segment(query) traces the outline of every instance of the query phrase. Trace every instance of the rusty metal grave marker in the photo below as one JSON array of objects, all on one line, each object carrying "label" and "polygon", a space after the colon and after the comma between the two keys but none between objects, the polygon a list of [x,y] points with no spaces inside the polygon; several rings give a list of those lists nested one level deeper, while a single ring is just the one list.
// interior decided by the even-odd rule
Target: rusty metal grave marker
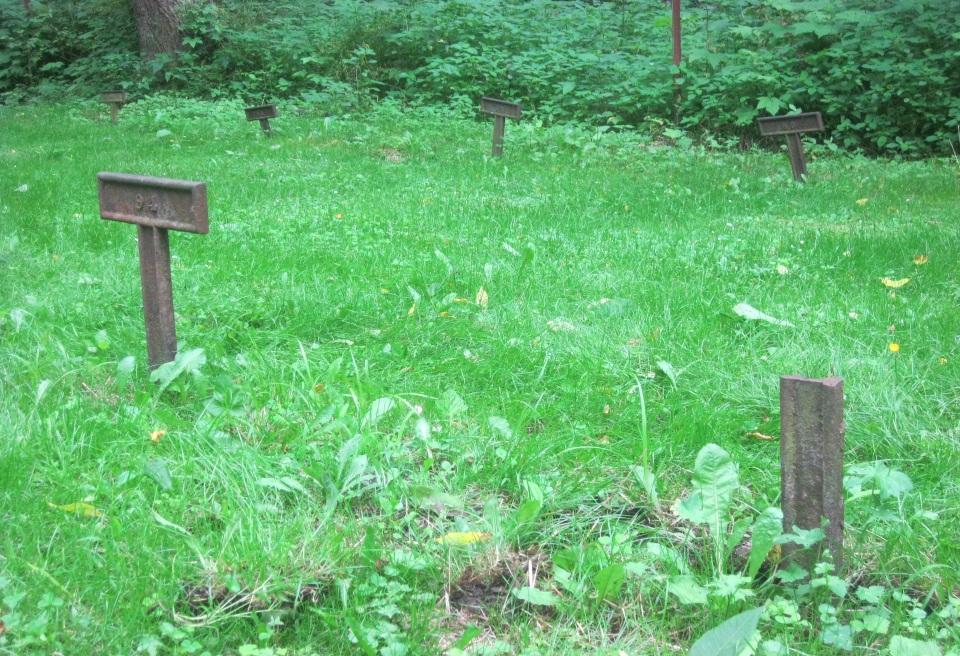
[{"label": "rusty metal grave marker", "polygon": [[506,118],[511,118],[519,121],[521,118],[522,108],[520,104],[510,102],[489,97],[482,97],[481,102],[481,111],[494,116],[494,122],[492,144],[492,155],[495,157],[502,157],[505,128],[505,122]]},{"label": "rusty metal grave marker", "polygon": [[208,233],[208,220],[206,184],[198,182],[103,172],[97,175],[101,218],[135,224],[138,230],[138,245],[149,363],[151,369],[175,359],[177,350],[172,291],[168,230],[184,231],[204,234]]},{"label": "rusty metal grave marker", "polygon": [[[825,546],[829,548],[838,571],[842,567],[844,515],[843,464],[844,440],[843,382],[841,378],[810,379],[785,375],[780,382],[781,438],[781,498],[784,532],[792,532],[795,526],[807,530],[821,528],[823,520],[827,520]],[[816,552],[795,553],[798,547],[789,543],[784,546],[784,554],[809,569],[818,561]]]},{"label": "rusty metal grave marker", "polygon": [[261,128],[268,136],[272,134],[271,127],[269,121],[270,118],[275,118],[278,116],[277,109],[275,104],[261,105],[263,106],[249,107],[244,110],[248,121],[259,121]]},{"label": "rusty metal grave marker", "polygon": [[127,94],[123,91],[108,91],[101,94],[100,102],[110,105],[111,111],[111,120],[113,124],[117,123],[119,110],[127,101]]},{"label": "rusty metal grave marker", "polygon": [[802,133],[820,131],[824,131],[824,125],[820,112],[809,112],[800,114],[758,118],[758,124],[762,136],[778,136],[783,134],[786,138],[793,175],[796,181],[803,182],[807,171],[805,157],[800,135]]}]

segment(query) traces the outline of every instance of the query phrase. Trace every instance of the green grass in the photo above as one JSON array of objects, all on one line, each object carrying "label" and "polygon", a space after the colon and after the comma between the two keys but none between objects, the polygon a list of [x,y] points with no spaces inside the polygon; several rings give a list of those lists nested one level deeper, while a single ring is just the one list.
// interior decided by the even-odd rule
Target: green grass
[{"label": "green grass", "polygon": [[[1,653],[235,653],[245,643],[309,654],[436,654],[475,625],[474,653],[677,653],[702,632],[755,601],[680,607],[657,576],[630,577],[618,598],[604,603],[557,586],[550,571],[566,561],[630,562],[643,541],[670,539],[698,576],[711,577],[702,535],[670,524],[668,506],[686,490],[697,450],[713,441],[731,453],[740,468],[739,518],[779,501],[778,443],[746,437],[747,432],[778,434],[778,376],[839,376],[846,381],[847,463],[882,461],[910,476],[915,488],[900,505],[858,500],[847,507],[848,579],[923,596],[926,610],[944,609],[959,583],[960,298],[957,165],[947,160],[909,163],[813,156],[808,185],[793,184],[785,155],[755,151],[739,154],[669,148],[640,138],[509,123],[504,159],[489,160],[489,125],[433,112],[381,108],[371,116],[328,119],[284,112],[268,140],[231,105],[202,110],[195,117],[175,106],[159,121],[133,105],[116,127],[73,109],[5,109],[0,114],[0,580]],[[202,377],[181,378],[162,394],[148,381],[134,227],[98,219],[95,173],[103,170],[202,180],[209,186],[210,234],[171,234],[180,351],[204,349]],[[519,603],[493,576],[519,570],[515,588],[527,585],[528,568],[562,603],[546,610]],[[812,629],[763,620],[760,632],[804,653],[833,653]],[[637,381],[645,394],[648,450],[665,508],[656,514],[631,470],[645,459]],[[892,602],[889,635],[854,639],[864,654],[902,634],[910,604]],[[742,320],[731,310],[740,301],[795,324],[792,329]],[[435,538],[456,530],[490,532],[492,538],[466,547],[446,547]],[[207,585],[221,605],[241,594],[234,610],[189,603]],[[356,434],[360,445],[341,459],[363,472],[350,483],[337,451]],[[84,501],[103,514],[93,519],[49,506]],[[365,416],[379,398],[393,399],[393,408],[377,421]],[[542,493],[543,506],[526,522],[516,509]],[[957,635],[947,618],[939,641],[947,647]],[[882,277],[911,279],[895,292],[881,284]],[[784,593],[758,581],[758,600]],[[131,354],[137,368],[124,376],[117,363]],[[328,482],[341,489],[331,513]],[[656,363],[673,365],[675,386]]]}]

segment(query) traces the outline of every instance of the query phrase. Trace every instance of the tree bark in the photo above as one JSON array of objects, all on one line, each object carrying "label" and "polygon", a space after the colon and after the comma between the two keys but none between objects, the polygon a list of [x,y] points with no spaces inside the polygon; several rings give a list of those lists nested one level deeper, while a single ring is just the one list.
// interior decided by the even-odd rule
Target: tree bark
[{"label": "tree bark", "polygon": [[137,27],[141,57],[148,60],[154,58],[159,54],[175,55],[181,44],[181,37],[176,9],[181,0],[131,0],[132,9]]}]

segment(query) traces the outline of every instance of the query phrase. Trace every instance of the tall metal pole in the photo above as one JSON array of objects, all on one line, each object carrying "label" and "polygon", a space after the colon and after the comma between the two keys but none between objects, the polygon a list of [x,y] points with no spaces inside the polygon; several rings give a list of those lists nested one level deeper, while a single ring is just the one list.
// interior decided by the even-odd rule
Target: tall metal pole
[{"label": "tall metal pole", "polygon": [[[682,59],[681,36],[681,0],[672,0],[672,22],[673,44],[673,63],[675,67],[679,67]],[[675,121],[679,122],[681,96],[680,77],[679,70],[674,75],[675,86],[674,91],[675,115]]]},{"label": "tall metal pole", "polygon": [[672,20],[673,42],[673,62],[675,66],[680,66],[682,54],[681,45],[681,0],[672,0]]}]

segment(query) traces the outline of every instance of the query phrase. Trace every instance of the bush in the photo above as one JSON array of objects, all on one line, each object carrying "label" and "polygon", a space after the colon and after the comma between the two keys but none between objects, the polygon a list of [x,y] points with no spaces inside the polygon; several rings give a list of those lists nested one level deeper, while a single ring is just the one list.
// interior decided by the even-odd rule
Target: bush
[{"label": "bush", "polygon": [[[128,89],[173,91],[208,98],[240,98],[250,104],[290,97],[320,106],[323,111],[353,111],[385,98],[416,104],[458,103],[489,93],[517,101],[546,121],[614,125],[676,120],[689,130],[750,140],[758,115],[802,109],[822,111],[834,144],[871,153],[916,156],[950,153],[949,141],[960,123],[960,14],[953,3],[918,0],[717,0],[684,4],[684,64],[676,72],[671,63],[669,7],[658,0],[622,0],[592,3],[551,0],[331,0],[322,3],[294,0],[265,3],[251,0],[186,0],[182,6],[183,50],[176,59],[139,63],[129,7],[120,0],[81,2],[35,2],[33,15],[25,18],[19,1],[0,5],[0,90],[7,102],[23,100],[26,89],[96,91],[123,81]],[[679,108],[674,103],[674,76],[679,71],[682,90]]]},{"label": "bush", "polygon": [[7,103],[20,101],[29,95],[58,97],[74,92],[87,93],[92,89],[103,90],[117,87],[123,82],[137,77],[139,68],[135,28],[126,3],[121,0],[93,0],[66,2],[33,2],[30,14],[26,14],[20,1],[0,0],[0,97]]}]

